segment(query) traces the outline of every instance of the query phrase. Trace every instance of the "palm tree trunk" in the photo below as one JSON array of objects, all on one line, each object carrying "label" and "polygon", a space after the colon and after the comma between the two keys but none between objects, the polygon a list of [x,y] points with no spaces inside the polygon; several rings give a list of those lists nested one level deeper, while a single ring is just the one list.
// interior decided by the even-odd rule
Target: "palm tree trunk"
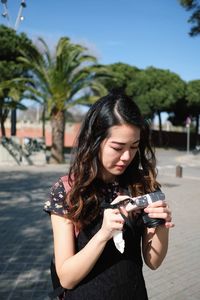
[{"label": "palm tree trunk", "polygon": [[1,135],[4,136],[5,136],[5,129],[3,119],[2,108],[0,108],[0,117],[1,131]]},{"label": "palm tree trunk", "polygon": [[55,108],[52,112],[51,118],[52,134],[52,143],[51,152],[50,163],[63,163],[64,161],[64,141],[65,121],[65,114],[64,110],[60,111],[56,109]]},{"label": "palm tree trunk", "polygon": [[42,111],[42,134],[44,141],[46,141],[45,128],[45,117],[46,113],[45,115],[46,109],[45,105],[44,104]]},{"label": "palm tree trunk", "polygon": [[0,108],[0,118],[1,130],[1,134],[2,136],[6,136],[6,132],[4,124],[6,119],[8,115],[9,110],[7,109]]},{"label": "palm tree trunk", "polygon": [[17,117],[17,113],[16,108],[12,108],[11,113],[11,136],[16,136],[17,131],[16,127]]}]

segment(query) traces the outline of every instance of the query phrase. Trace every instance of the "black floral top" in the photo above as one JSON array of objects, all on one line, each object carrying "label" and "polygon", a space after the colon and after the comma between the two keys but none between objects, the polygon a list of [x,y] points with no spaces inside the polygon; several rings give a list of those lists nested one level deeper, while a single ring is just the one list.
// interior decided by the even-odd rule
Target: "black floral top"
[{"label": "black floral top", "polygon": [[[116,248],[112,239],[108,241],[101,255],[93,268],[87,276],[73,289],[65,291],[65,300],[103,300],[101,299],[110,300],[147,300],[148,298],[142,271],[141,240],[143,234],[144,226],[142,215],[142,213],[133,220],[134,233],[127,225],[123,231],[123,237],[125,241],[125,248],[124,253],[120,253]],[[61,179],[52,186],[50,193],[49,198],[45,203],[44,208],[45,212],[51,213],[52,212],[61,215],[67,215],[69,208],[65,202],[66,194],[65,188]],[[75,244],[77,252],[81,250],[97,232],[101,226],[103,218],[103,214],[100,214],[95,222],[93,222],[85,228],[81,230],[76,238]],[[110,203],[116,198],[119,193],[120,187],[118,182],[111,183],[107,184],[102,182],[95,182],[99,185],[98,188],[101,189],[102,199],[105,203]]]},{"label": "black floral top", "polygon": [[[69,207],[65,199],[68,191],[66,190],[66,186],[64,186],[63,182],[63,178],[67,179],[67,175],[65,178],[65,176],[61,179],[60,177],[59,179],[51,188],[48,200],[45,202],[44,207],[44,211],[50,214],[50,213],[54,213],[63,216],[67,216],[67,215],[69,211]],[[131,192],[129,191],[128,187],[122,188],[119,184],[118,182],[106,183],[100,180],[96,180],[95,184],[96,184],[101,192],[101,195],[104,203],[111,203],[119,194],[123,195],[127,195],[131,196]],[[151,227],[155,227],[161,224],[162,223],[160,219],[154,219],[147,216],[149,215],[142,212],[143,221],[145,222],[146,226]],[[137,212],[134,216],[138,217]],[[136,221],[135,219],[134,222]]]},{"label": "black floral top", "polygon": [[44,207],[44,211],[48,212],[49,213],[55,213],[59,215],[67,215],[69,208],[65,200],[66,196],[66,192],[62,181],[61,178],[60,178],[52,187],[50,191],[49,199],[45,202]]},{"label": "black floral top", "polygon": [[[44,206],[44,211],[48,212],[49,213],[55,213],[59,215],[67,215],[68,211],[69,211],[69,207],[65,201],[67,192],[64,187],[63,182],[61,178],[59,178],[59,179],[52,187],[50,191],[49,198],[45,203]],[[120,187],[118,182],[106,183],[101,182],[103,181],[97,180],[96,183],[101,191],[101,194],[104,198],[107,203],[111,203],[119,194]],[[127,189],[127,193],[129,193],[128,191]]]}]

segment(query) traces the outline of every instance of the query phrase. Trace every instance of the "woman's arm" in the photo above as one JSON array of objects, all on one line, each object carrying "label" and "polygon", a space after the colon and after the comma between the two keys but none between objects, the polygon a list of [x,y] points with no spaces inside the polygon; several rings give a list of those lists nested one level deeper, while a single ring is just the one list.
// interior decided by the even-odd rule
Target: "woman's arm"
[{"label": "woman's arm", "polygon": [[168,248],[169,229],[175,225],[170,221],[172,220],[171,215],[171,211],[165,202],[161,201],[157,201],[148,206],[144,211],[149,214],[149,217],[156,218],[160,218],[165,220],[165,224],[159,226],[155,228],[146,228],[143,238],[143,255],[145,263],[152,269],[156,269],[160,266],[166,255]]},{"label": "woman's arm", "polygon": [[104,212],[104,216],[103,223],[101,228],[92,238],[86,245],[84,248],[77,253],[75,253],[75,242],[74,227],[73,223],[69,220],[63,217],[53,214],[51,216],[52,225],[53,229],[56,270],[62,286],[65,288],[70,289],[74,288],[91,270],[100,256],[105,247],[108,240],[113,237],[115,230],[122,230],[124,221],[120,214],[118,209],[106,209]]}]

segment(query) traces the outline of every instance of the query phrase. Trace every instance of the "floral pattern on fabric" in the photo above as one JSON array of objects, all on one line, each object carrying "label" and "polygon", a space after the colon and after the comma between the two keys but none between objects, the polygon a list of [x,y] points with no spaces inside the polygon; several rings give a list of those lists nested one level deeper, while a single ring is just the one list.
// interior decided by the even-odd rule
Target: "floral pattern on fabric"
[{"label": "floral pattern on fabric", "polygon": [[[49,199],[45,202],[44,207],[44,211],[50,213],[55,213],[59,215],[65,215],[69,212],[69,208],[66,202],[65,203],[66,193],[65,188],[61,179],[61,177],[52,187],[50,191]],[[120,194],[121,194],[120,191],[121,189],[118,182],[106,183],[100,180],[97,180],[95,184],[96,184],[101,192],[101,195],[105,202],[110,203]],[[126,190],[125,194],[127,194],[128,190]]]},{"label": "floral pattern on fabric", "polygon": [[102,194],[104,195],[105,199],[106,202],[111,203],[119,194],[119,184],[118,182],[114,182],[112,183],[103,183],[101,189]]},{"label": "floral pattern on fabric", "polygon": [[53,186],[50,191],[49,199],[45,202],[44,207],[44,211],[48,213],[54,213],[60,215],[67,215],[69,208],[65,200],[66,196],[66,192],[61,179],[59,179]]}]

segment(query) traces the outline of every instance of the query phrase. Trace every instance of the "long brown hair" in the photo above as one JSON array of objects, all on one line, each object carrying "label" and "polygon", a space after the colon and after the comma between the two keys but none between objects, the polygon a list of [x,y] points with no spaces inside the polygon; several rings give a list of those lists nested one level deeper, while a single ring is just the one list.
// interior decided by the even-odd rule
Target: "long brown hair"
[{"label": "long brown hair", "polygon": [[66,200],[70,208],[68,218],[82,226],[88,224],[95,219],[99,211],[99,191],[95,183],[97,177],[99,166],[99,162],[98,155],[101,143],[108,135],[108,131],[110,127],[123,124],[128,124],[136,126],[140,129],[140,141],[138,150],[133,160],[122,175],[118,176],[121,184],[129,185],[134,196],[155,190],[159,185],[156,180],[156,162],[154,152],[150,144],[150,131],[148,122],[144,120],[138,107],[132,99],[123,94],[110,93],[106,96],[98,100],[89,110],[83,122],[78,136],[73,155],[73,159],[69,171],[69,183],[71,186],[71,190],[67,196]]}]

